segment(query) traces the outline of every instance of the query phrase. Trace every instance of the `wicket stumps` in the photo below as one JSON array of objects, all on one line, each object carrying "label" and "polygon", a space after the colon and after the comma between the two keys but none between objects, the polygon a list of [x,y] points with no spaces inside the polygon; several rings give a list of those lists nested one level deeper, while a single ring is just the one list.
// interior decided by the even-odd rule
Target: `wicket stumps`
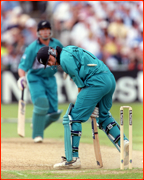
[{"label": "wicket stumps", "polygon": [[124,169],[124,139],[123,141],[124,133],[124,129],[123,124],[124,126],[123,115],[123,109],[129,109],[129,169],[132,169],[132,107],[128,106],[121,106],[120,109],[120,169]]}]

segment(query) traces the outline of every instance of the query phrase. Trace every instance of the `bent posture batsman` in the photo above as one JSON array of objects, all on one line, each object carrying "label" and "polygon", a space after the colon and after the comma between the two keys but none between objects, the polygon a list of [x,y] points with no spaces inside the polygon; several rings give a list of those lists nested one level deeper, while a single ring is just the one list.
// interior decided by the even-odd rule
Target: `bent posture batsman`
[{"label": "bent posture batsman", "polygon": [[[53,168],[57,169],[80,168],[81,164],[79,154],[79,145],[80,139],[82,132],[82,127],[81,123],[86,122],[93,113],[97,104],[99,103],[99,118],[96,119],[99,125],[99,128],[103,130],[118,150],[120,151],[120,132],[118,123],[117,123],[109,112],[112,106],[112,98],[115,88],[116,84],[115,79],[113,75],[105,64],[91,53],[81,48],[74,46],[69,46],[62,48],[57,46],[56,49],[51,49],[53,48],[47,46],[40,49],[37,56],[39,63],[44,64],[46,68],[47,64],[48,66],[60,65],[62,69],[66,72],[75,83],[80,90],[76,100],[75,104],[70,104],[66,113],[63,118],[64,131],[65,151],[65,156],[67,157],[62,157],[62,162],[55,164]],[[128,139],[124,136],[124,145],[126,148],[129,144]],[[125,158],[127,158],[128,154],[127,152]]]}]

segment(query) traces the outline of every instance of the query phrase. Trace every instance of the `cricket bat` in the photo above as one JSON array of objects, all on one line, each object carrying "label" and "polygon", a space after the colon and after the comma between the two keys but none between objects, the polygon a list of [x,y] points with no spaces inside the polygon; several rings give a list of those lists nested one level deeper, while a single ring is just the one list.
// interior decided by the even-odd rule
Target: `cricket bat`
[{"label": "cricket bat", "polygon": [[103,167],[102,157],[101,154],[99,140],[98,134],[98,130],[96,120],[96,118],[92,117],[91,118],[92,131],[93,143],[94,145],[94,149],[96,160],[98,167],[101,167],[99,168]]},{"label": "cricket bat", "polygon": [[18,110],[18,121],[17,128],[17,132],[19,136],[24,137],[25,135],[25,108],[26,104],[24,100],[23,101],[24,94],[24,90],[22,90],[22,93],[20,101],[19,99]]}]

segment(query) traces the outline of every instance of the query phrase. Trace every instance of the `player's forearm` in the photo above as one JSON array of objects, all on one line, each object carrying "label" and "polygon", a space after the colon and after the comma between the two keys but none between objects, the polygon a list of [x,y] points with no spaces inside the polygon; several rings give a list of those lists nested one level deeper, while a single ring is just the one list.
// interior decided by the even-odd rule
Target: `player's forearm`
[{"label": "player's forearm", "polygon": [[18,73],[19,77],[21,77],[25,76],[25,71],[21,69],[18,69]]},{"label": "player's forearm", "polygon": [[78,94],[80,92],[82,88],[78,88]]}]

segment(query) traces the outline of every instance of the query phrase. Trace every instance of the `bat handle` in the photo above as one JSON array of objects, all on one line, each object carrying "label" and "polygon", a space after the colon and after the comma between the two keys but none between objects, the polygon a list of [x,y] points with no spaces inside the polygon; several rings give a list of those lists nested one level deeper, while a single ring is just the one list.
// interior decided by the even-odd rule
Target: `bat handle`
[{"label": "bat handle", "polygon": [[21,100],[25,99],[24,98],[24,90],[23,88],[21,96]]}]

